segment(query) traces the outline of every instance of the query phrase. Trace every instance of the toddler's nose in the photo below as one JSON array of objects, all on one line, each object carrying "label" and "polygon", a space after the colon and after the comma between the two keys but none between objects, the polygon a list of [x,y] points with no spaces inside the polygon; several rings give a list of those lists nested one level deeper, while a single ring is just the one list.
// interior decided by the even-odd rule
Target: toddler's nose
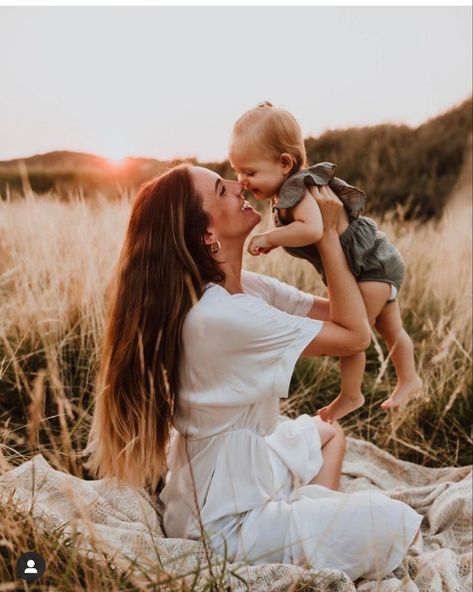
[{"label": "toddler's nose", "polygon": [[244,174],[240,174],[240,172],[237,176],[238,182],[244,187],[246,187],[247,182],[248,182],[246,177]]}]

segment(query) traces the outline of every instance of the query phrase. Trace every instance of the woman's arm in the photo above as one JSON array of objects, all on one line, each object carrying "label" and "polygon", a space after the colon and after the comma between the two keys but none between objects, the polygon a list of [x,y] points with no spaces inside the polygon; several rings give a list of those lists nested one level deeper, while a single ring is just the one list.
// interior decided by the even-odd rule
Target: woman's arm
[{"label": "woman's arm", "polygon": [[[303,351],[302,356],[309,357],[324,355],[349,356],[364,350],[368,347],[371,339],[371,332],[363,299],[357,283],[349,268],[341,247],[337,230],[337,225],[343,206],[339,199],[327,185],[320,188],[314,187],[313,192],[322,213],[324,225],[324,233],[317,246],[322,259],[327,280],[329,299],[329,311],[330,321],[324,322],[323,328],[314,340]],[[316,300],[314,306],[318,305]]]},{"label": "woman's arm", "polygon": [[331,321],[330,314],[329,300],[330,299],[318,296],[313,296],[313,302],[312,306],[306,316],[309,318],[318,320],[327,321]]}]

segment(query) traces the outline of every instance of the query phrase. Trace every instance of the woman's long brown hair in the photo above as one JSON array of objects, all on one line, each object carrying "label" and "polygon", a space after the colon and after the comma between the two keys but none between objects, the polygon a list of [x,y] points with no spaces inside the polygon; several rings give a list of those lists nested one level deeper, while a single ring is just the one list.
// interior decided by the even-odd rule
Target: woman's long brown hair
[{"label": "woman's long brown hair", "polygon": [[91,455],[85,465],[95,477],[114,477],[137,487],[150,487],[153,492],[166,469],[166,452],[179,386],[179,366],[181,354],[181,330],[186,315],[195,301],[201,297],[205,281],[222,281],[223,275],[203,243],[204,233],[210,221],[202,206],[202,200],[193,187],[189,166],[181,165],[148,182],[141,187],[134,201],[126,235],[111,288],[111,298],[96,384],[94,415],[85,454]]}]

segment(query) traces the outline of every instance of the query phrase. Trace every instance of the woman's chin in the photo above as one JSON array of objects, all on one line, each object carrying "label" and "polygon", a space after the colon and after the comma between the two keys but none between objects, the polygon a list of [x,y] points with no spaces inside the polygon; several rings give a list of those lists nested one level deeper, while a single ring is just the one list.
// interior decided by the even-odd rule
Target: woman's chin
[{"label": "woman's chin", "polygon": [[251,226],[250,230],[252,230],[261,220],[261,214],[252,208],[250,209],[249,209],[244,212],[248,217],[251,221]]}]

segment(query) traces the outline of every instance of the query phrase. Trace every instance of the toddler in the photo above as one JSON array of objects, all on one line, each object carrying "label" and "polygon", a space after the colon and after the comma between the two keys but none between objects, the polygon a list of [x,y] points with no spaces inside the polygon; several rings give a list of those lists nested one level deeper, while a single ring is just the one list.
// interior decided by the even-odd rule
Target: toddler
[{"label": "toddler", "polygon": [[[392,394],[380,406],[386,411],[404,403],[421,390],[422,382],[416,371],[412,341],[402,326],[401,313],[396,297],[404,277],[405,268],[402,256],[372,219],[360,215],[364,210],[365,193],[334,176],[336,165],[325,162],[308,167],[301,128],[293,116],[286,110],[273,107],[271,103],[265,102],[243,114],[234,125],[229,146],[229,159],[240,183],[259,200],[271,200],[275,227],[267,232],[253,236],[247,250],[253,255],[259,255],[281,246],[292,255],[309,260],[322,276],[322,280],[327,284],[322,262],[315,244],[323,234],[323,222],[319,207],[309,190],[310,186],[328,185],[338,195],[344,206],[337,231],[349,266],[358,282],[366,307],[370,324],[374,325],[386,342],[397,374],[397,384]],[[352,356],[341,358],[341,392],[335,400],[319,411],[323,421],[337,420],[365,403],[361,389],[365,363],[365,353]],[[324,319],[329,320],[328,300],[323,299]]]}]

